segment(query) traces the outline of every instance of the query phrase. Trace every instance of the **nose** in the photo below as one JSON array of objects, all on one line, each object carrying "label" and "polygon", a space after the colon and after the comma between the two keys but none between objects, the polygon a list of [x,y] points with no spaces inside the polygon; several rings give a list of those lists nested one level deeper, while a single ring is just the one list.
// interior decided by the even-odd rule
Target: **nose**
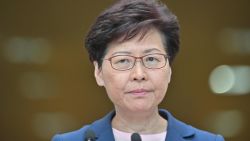
[{"label": "nose", "polygon": [[144,67],[141,61],[141,60],[138,61],[137,62],[136,60],[135,65],[132,69],[132,73],[131,75],[132,75],[131,77],[133,81],[140,81],[147,80],[147,75],[145,71],[146,68]]}]

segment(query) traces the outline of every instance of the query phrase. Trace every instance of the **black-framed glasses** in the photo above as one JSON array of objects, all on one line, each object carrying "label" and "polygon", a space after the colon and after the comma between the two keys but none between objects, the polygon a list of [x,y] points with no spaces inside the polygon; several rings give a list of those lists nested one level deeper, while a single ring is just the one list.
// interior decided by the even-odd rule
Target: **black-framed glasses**
[{"label": "black-framed glasses", "polygon": [[141,63],[142,61],[143,66],[149,69],[158,69],[163,68],[166,64],[168,60],[167,55],[158,53],[153,53],[155,54],[149,54],[139,57],[137,57],[129,55],[119,55],[113,56],[109,58],[103,60],[107,60],[110,61],[112,68],[116,70],[123,71],[132,69],[135,65],[137,59],[139,59]]}]

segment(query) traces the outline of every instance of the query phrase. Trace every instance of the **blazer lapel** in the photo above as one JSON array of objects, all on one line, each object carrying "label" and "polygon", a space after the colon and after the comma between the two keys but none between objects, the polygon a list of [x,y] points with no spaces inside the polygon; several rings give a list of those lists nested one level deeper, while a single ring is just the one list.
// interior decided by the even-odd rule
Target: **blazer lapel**
[{"label": "blazer lapel", "polygon": [[108,130],[102,132],[98,137],[98,140],[96,141],[115,141],[112,130],[110,130],[106,129]]},{"label": "blazer lapel", "polygon": [[111,112],[101,119],[93,123],[90,127],[96,134],[97,138],[97,141],[115,141],[112,129],[111,123],[112,119],[115,114],[115,112],[113,111]]},{"label": "blazer lapel", "polygon": [[187,138],[194,136],[195,133],[194,129],[182,122],[176,119],[168,112],[168,111],[161,109],[159,111],[160,115],[166,119],[167,119],[168,123],[167,131],[167,135],[165,141],[186,141]]},{"label": "blazer lapel", "polygon": [[183,137],[182,136],[179,131],[171,128],[168,128],[167,133],[167,135],[165,141],[185,141]]}]

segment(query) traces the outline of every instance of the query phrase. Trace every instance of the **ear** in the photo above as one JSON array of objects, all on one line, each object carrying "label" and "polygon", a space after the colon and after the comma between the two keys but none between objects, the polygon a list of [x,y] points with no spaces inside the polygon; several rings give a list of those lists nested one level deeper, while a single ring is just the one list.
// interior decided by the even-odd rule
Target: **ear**
[{"label": "ear", "polygon": [[102,72],[101,68],[99,68],[97,61],[92,62],[94,63],[94,69],[95,67],[94,73],[96,81],[99,86],[104,86],[103,75],[102,77]]},{"label": "ear", "polygon": [[167,76],[169,76],[168,79],[168,83],[170,83],[172,74],[172,70],[170,66],[169,68],[169,72],[168,70],[169,75]]}]

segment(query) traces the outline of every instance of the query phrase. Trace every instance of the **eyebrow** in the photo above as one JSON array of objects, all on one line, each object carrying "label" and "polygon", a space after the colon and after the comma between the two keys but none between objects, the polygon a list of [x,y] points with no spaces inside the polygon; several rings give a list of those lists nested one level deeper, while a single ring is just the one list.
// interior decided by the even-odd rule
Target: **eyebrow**
[{"label": "eyebrow", "polygon": [[[162,51],[156,48],[151,48],[146,50],[145,51],[144,49],[143,54],[145,54],[156,51],[156,52],[160,52]],[[110,55],[114,56],[118,54],[126,54],[130,55],[133,53],[129,51],[116,51],[118,52],[114,52],[114,53]]]},{"label": "eyebrow", "polygon": [[131,52],[127,51],[116,51],[118,52],[113,52],[115,53],[111,54],[113,56],[117,54],[131,54]]},{"label": "eyebrow", "polygon": [[147,53],[149,53],[155,51],[160,52],[162,51],[156,48],[150,48],[152,49],[148,49],[142,52],[146,54]]}]

